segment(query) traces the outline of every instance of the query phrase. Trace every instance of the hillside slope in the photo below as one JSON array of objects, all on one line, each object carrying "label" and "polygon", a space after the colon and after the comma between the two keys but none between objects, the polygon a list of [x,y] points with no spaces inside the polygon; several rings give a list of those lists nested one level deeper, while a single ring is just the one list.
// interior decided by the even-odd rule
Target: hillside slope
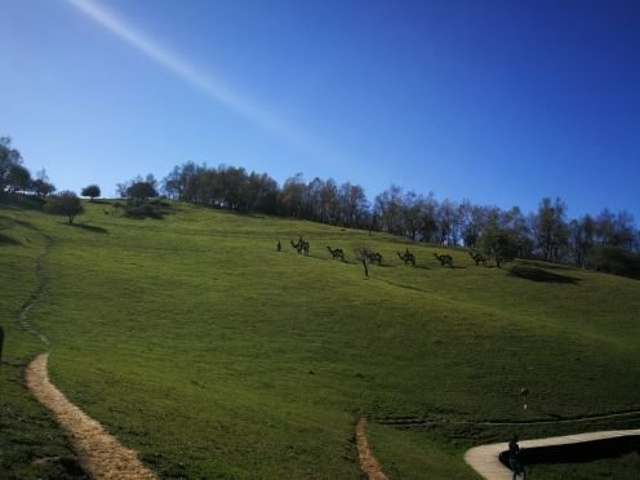
[{"label": "hillside slope", "polygon": [[[353,435],[354,420],[362,413],[370,419],[371,446],[388,473],[399,478],[454,478],[475,478],[461,458],[465,448],[481,441],[506,439],[515,428],[490,422],[572,419],[640,409],[640,323],[640,282],[533,262],[517,262],[504,269],[477,267],[464,251],[451,251],[455,268],[441,267],[433,255],[434,247],[409,244],[388,236],[269,217],[234,214],[177,204],[165,220],[133,220],[120,217],[109,203],[96,203],[72,226],[31,209],[1,208],[0,219],[13,227],[4,231],[0,252],[2,269],[3,309],[14,336],[17,310],[35,286],[35,247],[22,238],[27,224],[48,237],[36,247],[48,254],[41,268],[48,281],[39,303],[30,313],[33,322],[50,340],[52,379],[60,389],[125,443],[141,452],[142,459],[163,476],[246,478],[359,478]],[[367,280],[352,251],[363,244],[383,253],[383,266],[371,265]],[[548,423],[517,427],[521,437],[570,432],[574,425]],[[34,340],[23,339],[16,347],[7,342],[8,356],[26,356],[40,348]],[[593,421],[594,426],[640,425],[640,416]],[[408,246],[416,255],[418,267],[405,267],[394,253]],[[311,242],[310,256],[298,255],[288,242],[302,236]],[[332,260],[326,246],[344,248],[348,263]],[[523,411],[518,393],[524,385],[531,391],[530,408]],[[10,272],[18,263],[25,278],[18,283]],[[284,251],[275,251],[279,239]]]}]

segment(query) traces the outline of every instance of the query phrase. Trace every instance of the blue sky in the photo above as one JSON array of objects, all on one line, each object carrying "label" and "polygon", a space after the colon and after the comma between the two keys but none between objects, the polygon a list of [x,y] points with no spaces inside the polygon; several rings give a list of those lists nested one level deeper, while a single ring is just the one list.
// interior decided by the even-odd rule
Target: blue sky
[{"label": "blue sky", "polygon": [[506,208],[518,204],[525,212],[534,211],[543,196],[559,196],[567,202],[571,218],[606,208],[630,211],[640,223],[640,5],[637,0],[588,1],[394,0],[0,0],[4,21],[0,33],[0,135],[10,135],[32,172],[44,167],[58,189],[78,190],[90,183],[98,183],[107,195],[115,194],[115,184],[150,172],[162,179],[174,166],[189,160],[214,166],[222,163],[268,173],[281,183],[301,171],[308,182],[317,176],[362,184],[370,198],[394,183],[407,190]]}]

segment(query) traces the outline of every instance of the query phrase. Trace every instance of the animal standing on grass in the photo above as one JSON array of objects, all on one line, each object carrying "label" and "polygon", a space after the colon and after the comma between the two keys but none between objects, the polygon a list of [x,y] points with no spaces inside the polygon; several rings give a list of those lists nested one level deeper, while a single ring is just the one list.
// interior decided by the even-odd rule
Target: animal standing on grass
[{"label": "animal standing on grass", "polygon": [[476,262],[476,266],[478,266],[481,264],[486,267],[486,257],[484,257],[481,253],[469,251],[470,252],[468,252],[472,259]]},{"label": "animal standing on grass", "polygon": [[397,252],[398,257],[406,264],[411,263],[414,268],[416,264],[415,257],[407,248],[404,254],[400,254],[400,252]]},{"label": "animal standing on grass", "polygon": [[299,236],[298,242],[294,243],[292,239],[291,242],[292,247],[296,249],[299,254],[303,253],[304,251],[305,255],[309,254],[310,245],[308,241],[303,240],[302,236]]},{"label": "animal standing on grass", "polygon": [[371,263],[375,262],[379,265],[381,265],[382,259],[382,254],[372,251],[367,251],[365,254],[367,260]]},{"label": "animal standing on grass", "polygon": [[343,250],[339,248],[333,249],[329,246],[327,246],[327,248],[331,254],[333,259],[340,259],[345,262],[344,254]]},{"label": "animal standing on grass", "polygon": [[451,255],[447,254],[438,255],[437,253],[434,253],[434,255],[438,260],[441,264],[441,266],[450,265],[448,266],[453,267],[453,259]]}]

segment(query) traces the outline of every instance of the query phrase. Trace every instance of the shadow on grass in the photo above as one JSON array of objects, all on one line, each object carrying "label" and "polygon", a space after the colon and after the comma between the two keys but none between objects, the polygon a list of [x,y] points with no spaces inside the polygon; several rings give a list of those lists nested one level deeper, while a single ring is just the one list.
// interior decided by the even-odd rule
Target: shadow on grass
[{"label": "shadow on grass", "polygon": [[522,266],[514,266],[509,270],[508,275],[532,281],[548,283],[560,283],[577,285],[581,280],[571,276],[554,273],[534,267]]},{"label": "shadow on grass", "polygon": [[41,210],[46,200],[30,195],[16,194],[0,194],[0,206],[15,209]]},{"label": "shadow on grass", "polygon": [[416,265],[415,268],[425,270],[431,270],[431,267],[424,265]]},{"label": "shadow on grass", "polygon": [[74,223],[70,225],[73,227],[92,232],[104,234],[108,233],[108,230],[102,227],[92,225],[84,224],[78,224]]},{"label": "shadow on grass", "polygon": [[392,286],[408,290],[418,292],[424,294],[429,292],[426,292],[426,291],[414,286],[401,283],[399,283],[387,280],[380,279],[378,280]]},{"label": "shadow on grass", "polygon": [[21,245],[23,244],[19,241],[11,237],[4,235],[0,232],[0,246],[5,245]]},{"label": "shadow on grass", "polygon": [[535,412],[554,419],[555,420],[560,421],[564,419],[561,415],[547,411],[541,408],[530,408],[529,411],[531,412]]},{"label": "shadow on grass", "polygon": [[535,260],[519,260],[519,264],[527,267],[536,268],[543,268],[547,270],[563,270],[565,271],[570,269],[570,267],[563,265],[551,263]]},{"label": "shadow on grass", "polygon": [[[552,463],[582,463],[607,458],[615,458],[625,454],[637,452],[640,445],[640,436],[634,435],[625,436],[566,444],[524,448],[521,452],[522,461],[525,465]],[[509,468],[508,452],[500,452],[499,458],[502,463]]]}]

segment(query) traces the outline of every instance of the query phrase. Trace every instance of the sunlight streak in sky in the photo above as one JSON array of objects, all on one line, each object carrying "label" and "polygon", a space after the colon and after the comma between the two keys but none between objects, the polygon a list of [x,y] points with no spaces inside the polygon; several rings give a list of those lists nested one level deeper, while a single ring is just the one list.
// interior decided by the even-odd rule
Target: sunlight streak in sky
[{"label": "sunlight streak in sky", "polygon": [[309,151],[317,153],[323,149],[312,139],[307,135],[294,129],[281,120],[266,112],[258,106],[232,90],[221,82],[202,72],[192,65],[182,60],[161,44],[143,35],[140,31],[100,5],[93,0],[66,0],[82,13],[152,60],[164,67],[193,86],[199,89],[212,99],[225,106],[239,115],[276,134],[292,143]]}]

